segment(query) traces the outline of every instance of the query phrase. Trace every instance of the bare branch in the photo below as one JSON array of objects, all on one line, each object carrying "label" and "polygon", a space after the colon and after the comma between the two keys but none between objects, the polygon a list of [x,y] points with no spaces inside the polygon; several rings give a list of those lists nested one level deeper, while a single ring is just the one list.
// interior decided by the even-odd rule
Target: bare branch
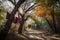
[{"label": "bare branch", "polygon": [[11,0],[7,0],[10,1],[13,5],[17,5]]},{"label": "bare branch", "polygon": [[14,0],[14,5],[16,5],[16,0]]},{"label": "bare branch", "polygon": [[26,13],[33,7],[37,4],[35,2],[35,4],[28,8],[25,12]]},{"label": "bare branch", "polygon": [[36,5],[29,9],[27,12],[33,10],[36,6],[37,8],[37,3]]},{"label": "bare branch", "polygon": [[24,11],[27,5],[27,1],[25,1],[24,7],[23,11]]},{"label": "bare branch", "polygon": [[23,10],[24,11],[26,7],[27,3],[27,1],[25,1],[21,6],[21,7]]}]

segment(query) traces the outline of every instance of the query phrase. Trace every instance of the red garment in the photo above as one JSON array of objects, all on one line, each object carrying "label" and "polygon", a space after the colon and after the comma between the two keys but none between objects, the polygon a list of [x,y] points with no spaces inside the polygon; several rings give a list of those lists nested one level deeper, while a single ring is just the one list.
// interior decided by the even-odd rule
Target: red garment
[{"label": "red garment", "polygon": [[18,17],[15,17],[14,19],[14,23],[17,24],[18,24]]}]

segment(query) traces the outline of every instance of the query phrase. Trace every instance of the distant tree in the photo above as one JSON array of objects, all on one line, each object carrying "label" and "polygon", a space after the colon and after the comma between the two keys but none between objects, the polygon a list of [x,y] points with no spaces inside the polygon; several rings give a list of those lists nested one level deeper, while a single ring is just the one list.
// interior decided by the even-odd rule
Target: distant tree
[{"label": "distant tree", "polygon": [[[45,18],[44,13],[43,11],[43,13],[39,12],[41,11],[36,11],[40,13],[36,14],[38,13],[35,14],[40,15],[44,16],[44,17],[48,23],[49,24],[51,29],[52,29],[53,33],[57,33],[57,29],[55,19],[55,15],[54,10],[56,9],[57,5],[55,5],[59,2],[60,4],[59,0],[39,0],[41,1],[38,0],[40,4],[41,7],[42,5],[42,9],[44,6],[45,9],[49,9],[50,8],[51,13],[50,13],[52,18],[52,22],[48,22],[50,21],[46,18]],[[45,14],[46,12],[45,10]],[[38,7],[38,9],[39,9],[39,8]],[[41,9],[40,8],[40,10],[41,10]],[[43,10],[44,11],[44,8]]]}]

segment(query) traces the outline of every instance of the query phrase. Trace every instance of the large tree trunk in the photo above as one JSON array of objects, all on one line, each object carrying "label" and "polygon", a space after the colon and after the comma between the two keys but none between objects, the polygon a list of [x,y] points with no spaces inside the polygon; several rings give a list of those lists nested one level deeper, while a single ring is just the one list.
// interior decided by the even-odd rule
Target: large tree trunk
[{"label": "large tree trunk", "polygon": [[46,19],[48,18],[45,18],[51,29],[52,29],[53,33],[57,33],[57,29],[55,20],[54,9],[53,7],[52,11],[51,16],[52,14],[52,19],[51,23]]},{"label": "large tree trunk", "polygon": [[52,23],[49,23],[53,21],[49,21],[46,17],[45,19],[50,27],[50,28],[52,31],[53,34],[54,32],[55,31],[53,26]]},{"label": "large tree trunk", "polygon": [[52,11],[52,15],[51,13],[53,20],[52,24],[53,23],[54,32],[57,33],[57,29],[55,19],[54,11],[54,7],[53,7]]},{"label": "large tree trunk", "polygon": [[18,32],[20,34],[22,34],[22,31],[24,23],[25,22],[24,15],[22,15],[22,20],[19,27]]},{"label": "large tree trunk", "polygon": [[0,40],[5,40],[6,37],[11,26],[11,24],[13,20],[14,16],[16,13],[16,12],[20,6],[25,0],[19,0],[17,4],[15,6],[11,14],[11,16],[7,21],[5,25],[5,26],[4,30],[0,32]]},{"label": "large tree trunk", "polygon": [[57,31],[60,36],[60,16],[56,16],[56,17],[55,21],[56,19]]}]

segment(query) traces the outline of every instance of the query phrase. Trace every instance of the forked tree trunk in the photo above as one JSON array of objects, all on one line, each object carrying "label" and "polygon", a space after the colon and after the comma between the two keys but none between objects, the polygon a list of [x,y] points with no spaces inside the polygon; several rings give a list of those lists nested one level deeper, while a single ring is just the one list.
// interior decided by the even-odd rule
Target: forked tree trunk
[{"label": "forked tree trunk", "polygon": [[5,40],[6,37],[11,26],[14,16],[16,13],[16,12],[20,6],[25,0],[19,0],[17,4],[15,6],[11,14],[11,16],[7,21],[5,25],[4,31],[3,29],[0,33],[0,40]]}]

